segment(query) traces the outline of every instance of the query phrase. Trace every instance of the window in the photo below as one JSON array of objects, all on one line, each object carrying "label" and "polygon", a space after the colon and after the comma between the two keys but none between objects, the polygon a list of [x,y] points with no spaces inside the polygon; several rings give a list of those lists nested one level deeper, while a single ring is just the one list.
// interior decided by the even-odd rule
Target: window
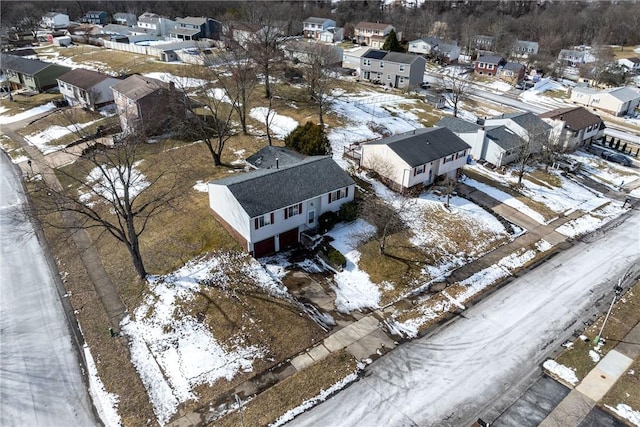
[{"label": "window", "polygon": [[332,192],[328,194],[328,202],[331,203],[334,201],[344,198],[348,197],[348,187],[341,189]]},{"label": "window", "polygon": [[487,69],[491,69],[490,70],[494,69],[494,64],[488,64],[487,67]]},{"label": "window", "polygon": [[425,165],[421,165],[415,168],[414,169],[414,176],[424,173],[426,168],[425,169]]},{"label": "window", "polygon": [[405,65],[399,65],[399,70],[400,72],[404,72],[405,70]]},{"label": "window", "polygon": [[447,155],[444,159],[443,157],[443,164],[449,162],[453,161],[454,160],[454,156],[453,154],[448,156]]},{"label": "window", "polygon": [[274,214],[272,211],[272,213],[258,217],[254,219],[254,225],[255,229],[258,229],[274,223]]},{"label": "window", "polygon": [[387,76],[387,80],[391,80],[391,75],[388,74]]},{"label": "window", "polygon": [[285,219],[301,214],[302,210],[302,205],[301,203],[289,207],[284,209],[284,213]]},{"label": "window", "polygon": [[380,62],[380,68],[384,68],[384,62]]},{"label": "window", "polygon": [[363,65],[366,66],[371,66],[371,62],[370,59],[364,59],[363,61]]}]

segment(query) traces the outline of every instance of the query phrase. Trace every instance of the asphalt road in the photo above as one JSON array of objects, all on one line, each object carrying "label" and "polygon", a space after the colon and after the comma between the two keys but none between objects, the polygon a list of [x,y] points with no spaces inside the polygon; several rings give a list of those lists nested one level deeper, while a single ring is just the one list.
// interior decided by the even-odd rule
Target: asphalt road
[{"label": "asphalt road", "polygon": [[11,209],[25,202],[19,191],[20,184],[15,172],[4,154],[0,154],[0,426],[90,426],[99,425],[94,416],[91,402],[86,385],[83,381],[77,351],[73,344],[61,301],[56,290],[52,274],[58,274],[49,269],[42,249],[28,222],[15,223],[9,214]]},{"label": "asphalt road", "polygon": [[633,278],[640,272],[640,213],[635,211],[626,220],[605,232],[600,232],[564,251],[467,310],[456,320],[433,335],[404,344],[370,365],[362,379],[291,422],[294,426],[330,425],[335,426],[468,426],[480,416],[492,420],[535,381],[541,363],[570,336],[574,330],[583,327],[583,319],[591,318],[596,310],[603,311],[606,307],[605,297],[611,294],[619,276],[631,267]]}]

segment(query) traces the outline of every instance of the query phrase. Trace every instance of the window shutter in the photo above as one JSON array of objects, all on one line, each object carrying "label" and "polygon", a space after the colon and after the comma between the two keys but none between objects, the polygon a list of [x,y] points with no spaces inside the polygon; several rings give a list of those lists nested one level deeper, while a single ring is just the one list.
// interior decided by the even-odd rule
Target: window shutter
[{"label": "window shutter", "polygon": [[260,219],[256,218],[254,220],[255,229],[258,229],[259,227],[259,220]]},{"label": "window shutter", "polygon": [[301,202],[298,206],[298,214],[302,214],[302,204]]},{"label": "window shutter", "polygon": [[285,208],[284,211],[284,218],[287,219],[288,219],[288,208]]},{"label": "window shutter", "polygon": [[328,202],[331,203],[332,201],[332,193],[329,193],[328,196]]},{"label": "window shutter", "polygon": [[416,176],[417,172],[417,170],[415,167],[413,170],[413,176]]},{"label": "window shutter", "polygon": [[349,195],[349,187],[346,187],[345,192],[345,197],[348,197]]},{"label": "window shutter", "polygon": [[270,223],[273,224],[274,224],[274,214],[275,213],[271,212],[270,217]]}]

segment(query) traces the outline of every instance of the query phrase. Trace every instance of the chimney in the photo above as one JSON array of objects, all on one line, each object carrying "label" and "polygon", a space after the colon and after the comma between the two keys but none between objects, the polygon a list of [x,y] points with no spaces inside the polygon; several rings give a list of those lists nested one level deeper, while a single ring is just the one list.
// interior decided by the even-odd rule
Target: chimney
[{"label": "chimney", "polygon": [[279,169],[279,158],[277,157],[275,158],[276,164],[276,169]]}]

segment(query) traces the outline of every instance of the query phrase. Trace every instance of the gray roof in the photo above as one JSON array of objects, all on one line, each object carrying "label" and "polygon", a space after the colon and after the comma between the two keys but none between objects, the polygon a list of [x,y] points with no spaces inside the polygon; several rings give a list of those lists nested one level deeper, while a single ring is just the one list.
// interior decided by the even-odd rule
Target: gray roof
[{"label": "gray roof", "polygon": [[476,61],[477,62],[489,63],[498,64],[504,60],[504,58],[500,56],[496,55],[484,55],[479,57]]},{"label": "gray roof", "polygon": [[15,71],[27,75],[34,75],[49,67],[54,66],[59,67],[62,69],[69,69],[71,68],[38,60],[25,58],[13,55],[1,54],[0,60],[1,68],[7,70]]},{"label": "gray roof", "polygon": [[451,117],[445,117],[435,124],[438,127],[444,127],[449,129],[455,133],[475,133],[481,126],[474,123],[469,122],[459,118]]},{"label": "gray roof", "polygon": [[[543,132],[551,129],[552,127],[537,116],[532,113],[528,112],[518,112],[514,113],[507,113],[491,118],[494,119],[510,119],[517,124],[528,131],[533,132]],[[488,126],[491,124],[487,122]]]},{"label": "gray roof", "polygon": [[453,43],[442,43],[437,46],[438,51],[444,53],[448,53],[458,47],[457,44]]},{"label": "gray roof", "polygon": [[200,33],[202,31],[200,29],[186,28],[175,27],[175,28],[171,30],[172,35],[173,34],[177,34],[191,36],[195,35]]},{"label": "gray roof", "polygon": [[118,24],[108,24],[103,27],[96,30],[97,34],[113,34],[126,35],[130,33],[131,29],[130,27]]},{"label": "gray roof", "polygon": [[304,159],[303,155],[295,151],[284,147],[266,146],[247,158],[246,162],[260,169],[275,169],[277,165],[281,168],[291,166],[298,163]]},{"label": "gray roof", "polygon": [[77,68],[66,73],[57,78],[58,80],[72,85],[85,90],[89,90],[101,82],[108,79],[113,79],[113,77],[94,71],[85,69]]},{"label": "gray roof", "polygon": [[323,24],[327,21],[331,20],[332,21],[330,18],[310,17],[303,22],[308,23],[319,24]]},{"label": "gray roof", "polygon": [[252,218],[287,207],[347,186],[355,184],[352,178],[329,156],[314,156],[288,167],[277,169],[261,169],[210,182],[212,184],[226,186],[250,217]]},{"label": "gray roof", "polygon": [[504,126],[500,126],[487,128],[486,137],[490,139],[500,147],[505,150],[509,150],[513,148],[521,146],[524,144],[524,140]]},{"label": "gray roof", "polygon": [[470,146],[456,135],[450,129],[443,127],[417,129],[413,131],[366,143],[372,145],[378,145],[382,144],[386,145],[411,167],[422,165],[447,156],[470,148]]},{"label": "gray roof", "polygon": [[421,40],[426,43],[432,46],[434,46],[439,45],[440,41],[438,38],[434,37],[424,37],[419,40]]},{"label": "gray roof", "polygon": [[523,64],[511,62],[507,62],[503,67],[504,70],[519,71],[525,67]]},{"label": "gray roof", "polygon": [[629,87],[620,87],[609,90],[609,94],[622,102],[626,102],[634,100],[640,98],[640,92],[637,91]]},{"label": "gray roof", "polygon": [[397,63],[401,63],[410,64],[417,60],[421,56],[395,52],[389,52],[384,56],[384,60]]},{"label": "gray roof", "polygon": [[160,89],[168,89],[170,85],[159,80],[154,79],[138,75],[132,75],[126,79],[112,86],[113,89],[131,100],[138,100]]},{"label": "gray roof", "polygon": [[532,41],[516,40],[516,44],[515,42],[516,47],[529,48],[533,49],[537,49],[538,47],[539,46],[537,42]]},{"label": "gray roof", "polygon": [[60,15],[67,16],[67,17],[69,16],[63,13],[57,12],[48,12],[44,14],[44,17],[52,18],[57,16]]},{"label": "gray roof", "polygon": [[584,51],[568,49],[562,49],[559,54],[559,57],[572,56],[578,58],[582,57],[586,54],[585,53]]},{"label": "gray roof", "polygon": [[192,25],[197,25],[199,26],[204,24],[207,22],[208,18],[204,17],[192,17],[188,16],[190,17],[180,18],[176,18],[176,23],[184,23]]}]

